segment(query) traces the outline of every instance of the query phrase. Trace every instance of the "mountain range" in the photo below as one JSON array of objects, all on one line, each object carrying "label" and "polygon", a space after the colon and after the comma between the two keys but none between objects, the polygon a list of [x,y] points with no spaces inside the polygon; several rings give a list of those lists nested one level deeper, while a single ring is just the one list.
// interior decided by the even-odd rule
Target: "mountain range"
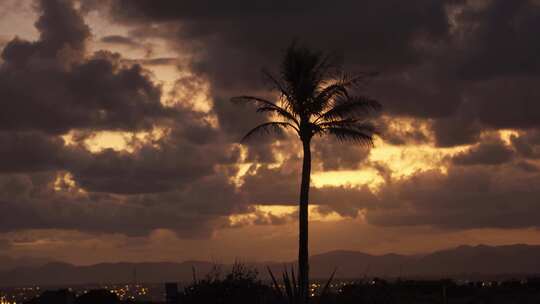
[{"label": "mountain range", "polygon": [[[352,251],[334,251],[312,256],[310,260],[310,272],[312,278],[327,278],[337,268],[336,278],[358,278],[379,276],[383,277],[424,278],[450,278],[507,275],[518,275],[532,276],[540,273],[540,246],[518,244],[502,246],[463,246],[422,255],[400,255],[396,254],[374,255]],[[0,258],[0,286],[47,285],[70,285],[94,283],[164,282],[169,281],[190,282],[194,275],[200,278],[211,271],[216,265],[210,262],[198,261],[186,261],[181,263],[163,262],[128,263],[104,263],[88,266],[78,266],[65,263],[27,259],[27,264],[21,265],[10,260],[11,266],[3,264],[6,259]],[[261,279],[268,279],[266,267],[270,267],[274,273],[281,273],[287,263],[269,262],[249,265],[258,269]],[[232,265],[220,265],[225,273]]]}]

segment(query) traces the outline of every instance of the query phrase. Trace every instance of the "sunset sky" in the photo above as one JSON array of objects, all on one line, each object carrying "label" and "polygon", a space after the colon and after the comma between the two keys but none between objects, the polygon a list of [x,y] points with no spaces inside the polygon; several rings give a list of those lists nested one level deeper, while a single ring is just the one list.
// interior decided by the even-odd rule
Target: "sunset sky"
[{"label": "sunset sky", "polygon": [[373,97],[383,105],[383,112],[374,121],[381,133],[372,150],[326,138],[314,139],[311,202],[310,250],[314,254],[338,249],[355,250],[371,253],[420,253],[467,244],[540,244],[540,0],[341,0],[258,1],[164,0],[0,0],[0,256],[41,257],[78,264],[118,261],[163,261],[208,260],[228,262],[238,258],[248,261],[293,261],[297,253],[297,211],[302,147],[295,136],[265,137],[242,144],[238,142],[250,128],[267,119],[249,108],[230,103],[230,97],[247,94],[275,98],[260,73],[263,67],[276,73],[284,50],[295,38],[313,48],[342,55],[347,72],[377,71],[381,74],[366,84],[361,93]]}]

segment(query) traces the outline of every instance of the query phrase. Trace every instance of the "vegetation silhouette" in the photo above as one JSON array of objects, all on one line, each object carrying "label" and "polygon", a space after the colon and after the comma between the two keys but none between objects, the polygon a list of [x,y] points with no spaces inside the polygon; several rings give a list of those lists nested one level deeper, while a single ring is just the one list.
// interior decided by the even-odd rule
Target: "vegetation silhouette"
[{"label": "vegetation silhouette", "polygon": [[44,291],[41,295],[30,300],[25,302],[25,304],[118,304],[122,303],[117,296],[108,290],[102,289],[91,290],[86,293],[76,297],[74,293],[66,289]]},{"label": "vegetation silhouette", "polygon": [[262,72],[279,94],[277,102],[254,96],[238,96],[230,100],[237,103],[254,103],[257,107],[257,112],[270,115],[279,119],[264,123],[254,128],[245,135],[242,142],[257,134],[281,133],[288,128],[297,134],[303,145],[303,161],[299,205],[299,231],[298,280],[300,303],[307,303],[309,298],[308,285],[309,281],[308,224],[308,212],[311,166],[311,141],[314,136],[332,135],[342,142],[351,142],[371,147],[373,143],[373,137],[376,131],[367,114],[380,110],[381,106],[377,101],[365,96],[352,95],[350,90],[364,83],[376,73],[364,73],[356,75],[349,75],[343,72],[342,66],[335,54],[327,54],[301,46],[294,42],[287,48],[281,63],[279,78],[266,71]]},{"label": "vegetation silhouette", "polygon": [[274,295],[270,287],[257,278],[258,273],[254,268],[250,268],[240,263],[235,263],[229,273],[223,277],[220,266],[214,266],[214,268],[204,279],[198,280],[194,277],[193,283],[185,288],[183,292],[179,295],[179,302],[185,304],[202,304],[206,303],[235,304],[255,304],[276,303]]},{"label": "vegetation silhouette", "polygon": [[103,289],[95,289],[97,290],[92,290],[76,298],[75,304],[117,304],[121,303],[117,295],[107,290]]},{"label": "vegetation silhouette", "polygon": [[[366,278],[343,283],[317,282],[318,289],[310,300],[318,304],[409,304],[429,303],[456,304],[471,303],[475,304],[496,303],[540,303],[540,279],[533,277],[524,280],[463,282],[459,284],[450,279],[416,280],[397,278]],[[298,291],[292,290],[293,286],[297,286],[293,270],[284,272],[283,284],[278,283],[276,279],[272,278],[271,282],[265,282],[258,279],[258,273],[256,269],[237,262],[224,276],[221,268],[217,266],[201,280],[194,279],[193,283],[185,287],[179,295],[177,303],[188,304],[244,304],[295,304],[297,298],[283,294],[288,293],[292,294]],[[273,290],[268,284],[273,285]]]},{"label": "vegetation silhouette", "polygon": [[[267,269],[271,278],[273,288],[280,303],[289,304],[295,304],[300,303],[303,299],[301,298],[300,289],[296,279],[294,271],[294,267],[291,267],[290,275],[286,266],[285,270],[282,274],[283,278],[283,284],[281,285],[279,284],[270,267],[267,267]],[[324,303],[323,301],[328,297],[330,285],[335,275],[337,269],[335,269],[318,294],[316,303]]]},{"label": "vegetation silhouette", "polygon": [[[440,303],[444,304],[529,303],[540,303],[540,277],[530,277],[526,279],[513,279],[505,281],[464,281],[458,282],[448,279],[426,280],[416,280],[397,278],[365,278],[343,283],[315,282],[318,287],[314,295],[310,300],[318,304],[427,304]],[[295,285],[293,270],[290,276],[284,271],[284,284],[278,284],[274,277],[271,282],[260,281],[256,268],[239,263],[235,263],[232,268],[225,273],[218,264],[200,281],[195,276],[193,282],[184,288],[173,300],[165,303],[179,304],[292,304],[293,297],[279,295],[279,293],[295,293],[290,288]],[[45,291],[39,296],[23,303],[26,304],[99,304],[164,303],[162,302],[143,302],[139,299],[128,299],[121,302],[116,295],[106,290],[92,290],[75,298],[75,293],[65,290]],[[268,283],[275,285],[274,290]]]},{"label": "vegetation silhouette", "polygon": [[45,291],[38,297],[36,297],[25,302],[25,304],[60,304],[58,303],[73,304],[75,301],[75,295],[67,289],[61,289],[59,290],[49,290]]}]

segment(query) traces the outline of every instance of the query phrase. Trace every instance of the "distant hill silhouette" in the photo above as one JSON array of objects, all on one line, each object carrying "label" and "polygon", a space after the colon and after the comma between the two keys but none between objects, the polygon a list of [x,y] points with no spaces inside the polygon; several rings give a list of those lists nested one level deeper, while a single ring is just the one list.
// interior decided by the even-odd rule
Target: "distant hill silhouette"
[{"label": "distant hill silhouette", "polygon": [[[524,245],[492,246],[478,245],[480,246],[462,246],[429,254],[408,256],[395,254],[373,255],[352,251],[334,251],[311,256],[311,278],[327,278],[335,267],[338,267],[337,278],[355,278],[379,276],[394,277],[456,277],[468,274],[492,276],[506,274],[519,274],[526,275],[540,274],[540,246]],[[88,266],[76,266],[64,263],[50,263],[39,266],[18,267],[7,271],[0,271],[0,286],[40,284],[57,285],[95,283],[111,283],[132,282],[134,278],[134,270],[136,269],[138,281],[143,282],[192,281],[194,267],[198,277],[202,277],[212,269],[214,263],[198,261],[188,261],[181,263],[105,263]],[[253,265],[259,269],[262,278],[266,278],[267,274],[264,267],[269,266],[277,273],[282,272],[284,263],[269,262]],[[225,272],[231,265],[222,265]]]},{"label": "distant hill silhouette", "polygon": [[12,269],[19,267],[36,267],[45,265],[49,263],[53,262],[53,260],[46,258],[29,257],[25,257],[15,258],[3,255],[0,255],[0,271],[4,271]]}]

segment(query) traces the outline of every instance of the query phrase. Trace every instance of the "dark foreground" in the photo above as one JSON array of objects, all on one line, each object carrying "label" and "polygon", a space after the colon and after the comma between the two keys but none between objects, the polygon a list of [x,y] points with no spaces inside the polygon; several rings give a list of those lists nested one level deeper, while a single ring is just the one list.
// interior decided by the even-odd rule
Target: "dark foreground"
[{"label": "dark foreground", "polygon": [[[450,280],[427,281],[411,280],[396,280],[388,281],[376,279],[365,279],[345,284],[336,282],[329,284],[325,282],[312,284],[312,294],[311,303],[318,304],[354,304],[431,303],[449,304],[454,303],[488,304],[493,303],[540,303],[540,279],[512,280],[500,282],[457,282]],[[46,291],[35,297],[21,303],[36,304],[91,304],[168,303],[203,304],[207,303],[236,304],[276,304],[295,303],[295,282],[279,280],[277,285],[259,280],[255,271],[242,267],[236,267],[230,273],[223,275],[218,271],[214,271],[201,279],[194,278],[194,282],[180,289],[174,283],[165,285],[163,301],[146,301],[132,297],[127,298],[105,289],[97,289],[79,293],[67,289]],[[0,304],[11,303],[0,297]]]}]

